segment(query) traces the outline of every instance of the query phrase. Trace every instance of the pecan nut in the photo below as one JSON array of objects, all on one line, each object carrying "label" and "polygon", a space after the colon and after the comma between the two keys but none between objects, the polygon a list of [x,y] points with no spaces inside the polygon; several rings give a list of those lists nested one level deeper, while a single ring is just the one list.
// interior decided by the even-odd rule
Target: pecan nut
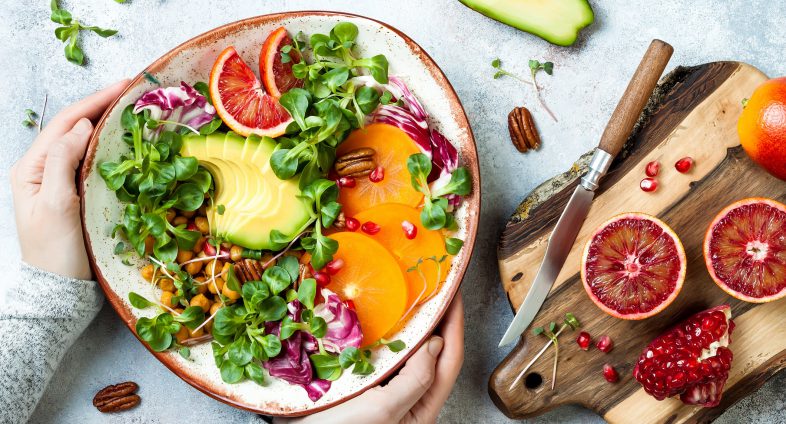
[{"label": "pecan nut", "polygon": [[261,280],[262,275],[264,272],[261,262],[253,259],[245,259],[235,263],[235,271],[237,276],[241,283],[245,283],[251,281],[257,281]]},{"label": "pecan nut", "polygon": [[375,169],[376,165],[374,158],[376,151],[371,148],[359,148],[350,151],[337,158],[334,164],[335,172],[341,177],[360,177],[368,175]]},{"label": "pecan nut", "polygon": [[141,402],[141,398],[135,393],[139,388],[137,384],[133,382],[125,382],[115,385],[110,385],[100,390],[93,398],[93,405],[101,412],[107,413],[123,411],[134,407]]},{"label": "pecan nut", "polygon": [[346,227],[346,218],[344,212],[339,212],[339,213],[335,220],[334,221],[333,225],[336,229],[341,230],[345,229]]},{"label": "pecan nut", "polygon": [[511,140],[517,149],[521,152],[525,152],[531,149],[537,149],[540,144],[540,139],[531,114],[527,108],[523,107],[516,107],[508,114],[508,123]]}]

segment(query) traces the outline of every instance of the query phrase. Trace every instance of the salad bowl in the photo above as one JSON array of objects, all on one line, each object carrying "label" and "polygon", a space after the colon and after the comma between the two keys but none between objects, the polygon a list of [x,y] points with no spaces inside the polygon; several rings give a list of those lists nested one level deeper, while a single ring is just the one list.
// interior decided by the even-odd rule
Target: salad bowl
[{"label": "salad bowl", "polygon": [[143,342],[153,355],[180,378],[209,396],[238,408],[273,416],[299,416],[321,411],[358,395],[390,377],[434,331],[456,293],[469,264],[474,245],[480,213],[480,184],[477,151],[468,119],[456,94],[444,74],[423,49],[403,33],[384,23],[360,16],[337,12],[303,11],[258,16],[228,24],[202,34],[178,46],[148,66],[110,106],[95,128],[80,175],[83,229],[93,270],[109,302],[137,338],[136,324],[140,318],[152,316],[149,311],[132,308],[128,293],[144,290],[145,282],[136,270],[145,262],[118,251],[119,238],[113,236],[115,224],[122,219],[123,206],[113,191],[109,190],[99,174],[98,165],[117,158],[128,151],[128,145],[122,141],[124,130],[121,123],[122,110],[159,84],[163,86],[177,86],[183,81],[205,81],[217,56],[230,44],[247,59],[251,68],[257,68],[258,52],[266,34],[283,26],[293,33],[302,31],[306,34],[317,32],[326,33],[339,22],[351,22],[359,28],[358,50],[384,54],[390,63],[390,74],[401,78],[420,101],[430,117],[429,123],[458,149],[459,163],[469,171],[472,190],[455,210],[457,229],[454,236],[464,240],[464,247],[452,258],[450,271],[436,293],[413,312],[411,317],[394,336],[407,346],[399,352],[377,348],[373,354],[374,371],[365,376],[347,375],[333,382],[331,389],[315,402],[300,388],[275,378],[267,378],[263,386],[247,380],[233,385],[225,383],[214,361],[210,343],[193,346],[187,359],[174,351],[156,352]]}]

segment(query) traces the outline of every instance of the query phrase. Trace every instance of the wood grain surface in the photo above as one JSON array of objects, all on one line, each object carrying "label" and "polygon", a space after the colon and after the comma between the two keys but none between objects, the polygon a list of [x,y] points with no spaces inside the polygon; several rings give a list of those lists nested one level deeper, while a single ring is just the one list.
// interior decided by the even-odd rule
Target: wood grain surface
[{"label": "wood grain surface", "polygon": [[[679,67],[664,78],[648,104],[633,133],[598,190],[598,194],[568,258],[533,326],[542,326],[551,321],[561,321],[566,312],[574,313],[594,339],[609,334],[616,345],[607,355],[593,347],[587,352],[580,350],[575,342],[577,332],[562,333],[556,388],[551,390],[553,348],[532,366],[522,382],[509,389],[516,376],[547,340],[527,330],[519,343],[493,373],[489,382],[489,395],[502,412],[513,418],[532,417],[564,404],[579,404],[595,411],[612,423],[673,423],[710,421],[786,366],[786,327],[780,323],[786,312],[786,300],[759,305],[734,300],[713,283],[703,262],[702,244],[706,228],[717,212],[733,201],[756,195],[786,201],[786,184],[766,173],[747,158],[740,146],[735,125],[742,108],[740,102],[768,77],[749,65],[736,62],[717,62],[689,68]],[[678,298],[660,314],[642,321],[625,321],[608,316],[593,304],[584,291],[579,274],[581,250],[593,229],[613,215],[630,211],[644,212],[660,217],[674,229],[684,244],[688,262],[686,282]],[[695,312],[724,303],[731,305],[736,327],[731,348],[735,356],[720,406],[711,409],[684,405],[677,399],[658,401],[646,394],[631,372],[643,348],[659,334]],[[503,287],[514,311],[521,305],[544,254],[547,239],[589,159],[587,153],[569,171],[542,184],[524,200],[502,233],[498,253]],[[660,187],[655,193],[645,193],[637,187],[650,160],[661,161]],[[672,165],[685,155],[695,158],[695,165],[688,174],[679,174]],[[601,372],[604,363],[612,364],[621,376],[617,384],[606,383]],[[540,377],[541,385],[531,384]]]}]

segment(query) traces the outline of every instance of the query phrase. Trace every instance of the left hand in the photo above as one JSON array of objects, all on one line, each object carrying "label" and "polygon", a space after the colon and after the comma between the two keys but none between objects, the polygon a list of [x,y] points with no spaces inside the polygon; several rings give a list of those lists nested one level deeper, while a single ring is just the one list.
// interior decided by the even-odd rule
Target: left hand
[{"label": "left hand", "polygon": [[68,107],[56,115],[40,133],[24,156],[12,167],[10,175],[18,233],[23,261],[33,266],[62,276],[86,280],[91,278],[91,272],[85,248],[80,215],[80,201],[75,184],[76,170],[84,155],[93,127],[91,120],[97,120],[113,100],[118,97],[130,80],[122,80]]}]

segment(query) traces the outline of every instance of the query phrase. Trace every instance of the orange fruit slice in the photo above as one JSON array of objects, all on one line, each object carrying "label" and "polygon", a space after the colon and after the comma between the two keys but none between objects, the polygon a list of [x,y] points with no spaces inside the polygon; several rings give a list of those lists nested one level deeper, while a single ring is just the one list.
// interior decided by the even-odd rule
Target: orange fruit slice
[{"label": "orange fruit slice", "polygon": [[408,293],[406,281],[398,263],[388,250],[372,238],[357,233],[345,232],[329,236],[340,244],[334,258],[344,260],[344,265],[340,271],[331,277],[331,281],[327,288],[333,291],[343,300],[351,300],[355,307],[363,334],[362,346],[366,346],[372,344],[390,332],[406,311]]},{"label": "orange fruit slice", "polygon": [[417,206],[422,202],[423,194],[415,190],[411,184],[411,177],[407,168],[407,159],[412,155],[420,152],[414,141],[403,131],[391,125],[377,123],[353,131],[349,136],[337,149],[337,157],[359,148],[371,148],[375,150],[374,158],[376,165],[381,167],[384,171],[384,178],[378,182],[371,182],[368,177],[356,177],[356,186],[351,188],[340,188],[339,200],[346,215],[351,217],[374,206],[385,203],[399,203],[411,206]]},{"label": "orange fruit slice", "polygon": [[[450,268],[450,258],[447,254],[443,237],[440,232],[429,230],[423,227],[417,209],[407,205],[391,203],[376,206],[360,213],[355,216],[361,224],[370,221],[380,226],[380,231],[371,237],[383,245],[397,258],[407,281],[409,292],[407,307],[425,302],[436,292],[441,283],[446,278]],[[414,225],[416,229],[415,238],[409,239],[403,228],[404,221]],[[422,260],[417,271],[407,271],[412,267],[418,264],[418,260]],[[435,257],[439,261],[443,256],[447,256],[443,262],[439,263],[427,258]]]},{"label": "orange fruit slice", "polygon": [[285,27],[280,27],[272,32],[265,41],[260,52],[260,75],[266,90],[271,95],[277,98],[291,89],[297,87],[302,87],[304,83],[302,79],[295,78],[292,72],[292,65],[301,61],[301,55],[299,51],[292,49],[287,53],[290,59],[287,63],[283,62],[281,49],[285,46],[292,46],[293,42]]},{"label": "orange fruit slice", "polygon": [[267,93],[254,73],[238,54],[234,47],[230,46],[221,53],[214,64],[210,74],[209,91],[215,107],[221,119],[234,131],[243,136],[254,134],[261,136],[277,137],[285,132],[287,126],[292,120],[288,112],[279,104],[277,99]]}]

